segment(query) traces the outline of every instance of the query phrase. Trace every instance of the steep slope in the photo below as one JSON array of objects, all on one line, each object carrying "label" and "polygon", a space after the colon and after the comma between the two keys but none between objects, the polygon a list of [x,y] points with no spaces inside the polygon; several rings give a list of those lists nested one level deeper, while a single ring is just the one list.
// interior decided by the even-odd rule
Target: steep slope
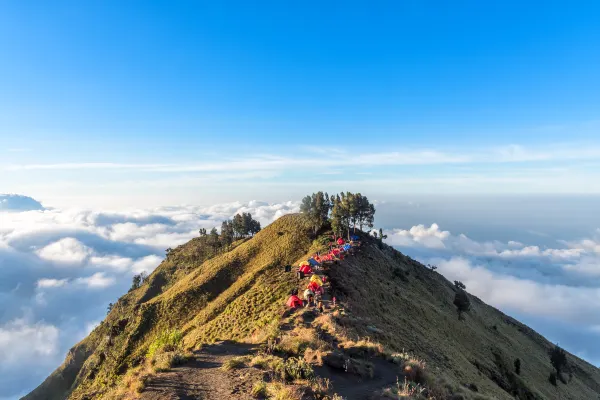
[{"label": "steep slope", "polygon": [[[452,284],[441,275],[385,245],[382,250],[372,239],[356,257],[350,257],[330,269],[331,279],[339,298],[346,302],[355,318],[349,322],[361,335],[368,336],[392,349],[408,351],[426,360],[428,366],[460,386],[475,384],[479,392],[490,395],[494,398],[547,399],[596,399],[600,393],[600,370],[571,354],[568,358],[573,369],[573,379],[566,385],[554,386],[547,380],[552,370],[548,354],[553,345],[533,330],[471,295],[471,309],[465,316],[464,321],[459,321],[453,301],[455,293]],[[521,361],[521,375],[514,374],[514,362],[519,357]]]},{"label": "steep slope", "polygon": [[[283,305],[289,291],[307,283],[298,281],[294,274],[284,272],[283,265],[296,264],[316,251],[324,249],[327,238],[312,239],[310,227],[301,215],[288,215],[279,219],[252,238],[235,243],[226,253],[214,254],[198,238],[175,249],[142,286],[122,297],[101,325],[72,349],[63,365],[25,399],[88,399],[100,397],[121,381],[124,374],[144,362],[149,345],[163,332],[176,328],[181,330],[183,347],[196,353],[196,361],[168,376],[170,380],[180,378],[202,364],[199,360],[211,354],[199,352],[204,344],[222,340],[261,342],[263,338],[297,338],[289,335],[310,336],[339,350],[329,351],[329,357],[342,351],[349,355],[349,349],[318,324],[322,319],[357,342],[367,339],[370,344],[380,343],[387,353],[406,351],[426,361],[428,370],[446,385],[465,389],[470,393],[500,399],[595,399],[600,391],[600,370],[569,354],[573,376],[568,384],[551,385],[547,379],[552,370],[547,353],[553,345],[529,328],[473,297],[471,311],[459,322],[453,302],[455,292],[452,285],[444,277],[372,238],[365,235],[359,251],[323,271],[329,278],[328,292],[342,301],[342,307],[317,318],[310,313],[289,314]],[[372,380],[361,381],[333,372],[323,363],[315,363],[316,374],[330,379],[332,392],[337,391],[349,398],[359,398],[404,377],[395,366],[379,357],[365,362],[358,360],[353,368],[377,368]],[[520,375],[514,373],[513,362],[520,357],[522,367]],[[278,324],[276,336],[263,333],[273,330],[273,323]],[[306,349],[306,360],[312,350]],[[297,345],[300,356],[304,349]],[[245,398],[232,394],[230,398]]]}]

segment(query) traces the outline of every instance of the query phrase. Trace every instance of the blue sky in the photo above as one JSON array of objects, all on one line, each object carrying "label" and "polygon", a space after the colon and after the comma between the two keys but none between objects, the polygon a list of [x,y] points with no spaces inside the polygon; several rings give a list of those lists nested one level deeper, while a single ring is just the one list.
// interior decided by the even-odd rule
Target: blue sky
[{"label": "blue sky", "polygon": [[[343,175],[346,186],[387,195],[400,191],[426,192],[433,184],[446,193],[599,193],[596,181],[599,157],[600,47],[599,7],[592,2],[527,4],[520,2],[340,2],[291,4],[283,2],[125,2],[96,1],[12,2],[0,4],[0,74],[3,78],[0,99],[0,164],[2,191],[26,193],[56,205],[87,203],[103,196],[99,203],[116,204],[190,202],[209,193],[221,193],[206,200],[233,200],[242,196],[282,199],[302,182],[329,183],[332,174]],[[131,182],[137,182],[143,198],[115,199]],[[238,191],[230,187],[242,178],[247,187]],[[323,159],[338,155],[321,169],[315,167]],[[183,187],[166,195],[168,185]],[[90,181],[103,186],[102,190],[89,188]]]},{"label": "blue sky", "polygon": [[600,190],[600,5],[596,2],[430,1],[346,2],[55,1],[0,1],[0,193],[17,193],[33,197],[47,208],[26,197],[0,196],[0,311],[0,368],[0,400],[16,398],[32,389],[60,363],[68,349],[104,317],[106,306],[127,290],[132,274],[155,269],[166,249],[196,237],[199,227],[212,228],[238,212],[251,212],[265,225],[282,214],[298,211],[297,199],[316,190],[362,192],[377,202],[377,226],[387,231],[389,243],[421,261],[436,263],[447,278],[465,281],[470,292],[528,324],[590,362],[600,366],[600,309],[600,217],[597,212]]}]

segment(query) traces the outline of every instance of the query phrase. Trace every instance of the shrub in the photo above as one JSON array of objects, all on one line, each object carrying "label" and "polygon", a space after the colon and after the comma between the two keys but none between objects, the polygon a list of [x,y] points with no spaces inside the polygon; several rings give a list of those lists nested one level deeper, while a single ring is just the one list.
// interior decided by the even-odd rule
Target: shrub
[{"label": "shrub", "polygon": [[258,381],[256,382],[255,382],[251,390],[251,395],[255,398],[265,398],[267,395],[267,384],[263,381]]},{"label": "shrub", "polygon": [[424,384],[426,377],[425,368],[425,364],[422,360],[412,359],[407,361],[406,361],[403,367],[403,371],[405,378],[412,382],[415,382],[419,384]]},{"label": "shrub", "polygon": [[147,352],[146,356],[148,359],[152,359],[156,353],[165,352],[169,352],[177,350],[179,347],[183,338],[181,331],[174,329],[176,330],[167,330],[160,333],[157,337],[150,345]]},{"label": "shrub", "polygon": [[310,364],[308,364],[305,360],[298,358],[290,358],[285,361],[284,367],[285,369],[285,380],[300,380],[305,379],[309,380],[314,378],[314,372]]},{"label": "shrub", "polygon": [[186,355],[179,351],[170,351],[172,352],[167,352],[156,355],[151,359],[151,363],[153,368],[155,372],[160,372],[167,371],[173,367],[182,364],[186,362],[188,358]]},{"label": "shrub", "polygon": [[518,375],[520,375],[521,369],[521,362],[520,358],[516,358],[514,362],[515,372]]},{"label": "shrub", "polygon": [[229,371],[233,369],[237,369],[243,367],[245,364],[246,357],[235,357],[229,359],[223,363],[221,369],[225,371]]},{"label": "shrub", "polygon": [[267,385],[267,393],[270,400],[296,400],[293,391],[282,383],[278,382],[272,382]]},{"label": "shrub", "polygon": [[266,370],[271,370],[275,372],[279,376],[283,379],[285,378],[284,373],[285,373],[284,362],[282,358],[276,356],[270,355],[259,355],[254,356],[250,361],[250,366]]}]

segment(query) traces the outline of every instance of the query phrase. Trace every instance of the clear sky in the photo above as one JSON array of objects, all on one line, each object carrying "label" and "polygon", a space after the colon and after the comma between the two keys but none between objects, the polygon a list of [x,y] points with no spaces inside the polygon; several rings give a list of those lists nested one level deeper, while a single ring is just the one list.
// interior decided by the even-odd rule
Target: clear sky
[{"label": "clear sky", "polygon": [[600,74],[600,6],[597,2],[422,1],[328,2],[70,1],[0,1],[0,192],[24,193],[51,204],[125,205],[237,200],[241,197],[283,200],[303,194],[307,188],[336,181],[343,188],[387,195],[409,192],[480,193],[600,193]]}]

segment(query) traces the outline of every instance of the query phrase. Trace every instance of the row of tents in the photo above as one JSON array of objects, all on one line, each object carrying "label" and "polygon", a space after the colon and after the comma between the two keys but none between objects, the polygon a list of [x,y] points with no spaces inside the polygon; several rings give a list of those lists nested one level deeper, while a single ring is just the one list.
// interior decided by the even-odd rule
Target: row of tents
[{"label": "row of tents", "polygon": [[[298,275],[301,280],[306,276],[311,276],[304,295],[305,298],[317,294],[323,294],[323,287],[325,276],[322,280],[318,275],[314,274],[313,269],[337,260],[343,260],[345,253],[350,252],[352,248],[360,246],[359,237],[355,235],[350,237],[351,241],[348,243],[342,238],[335,239],[330,245],[330,250],[327,254],[323,255],[317,253],[307,260],[300,263],[298,269]],[[286,304],[291,308],[298,308],[304,305],[303,301],[298,297],[296,292],[291,295]]]}]

